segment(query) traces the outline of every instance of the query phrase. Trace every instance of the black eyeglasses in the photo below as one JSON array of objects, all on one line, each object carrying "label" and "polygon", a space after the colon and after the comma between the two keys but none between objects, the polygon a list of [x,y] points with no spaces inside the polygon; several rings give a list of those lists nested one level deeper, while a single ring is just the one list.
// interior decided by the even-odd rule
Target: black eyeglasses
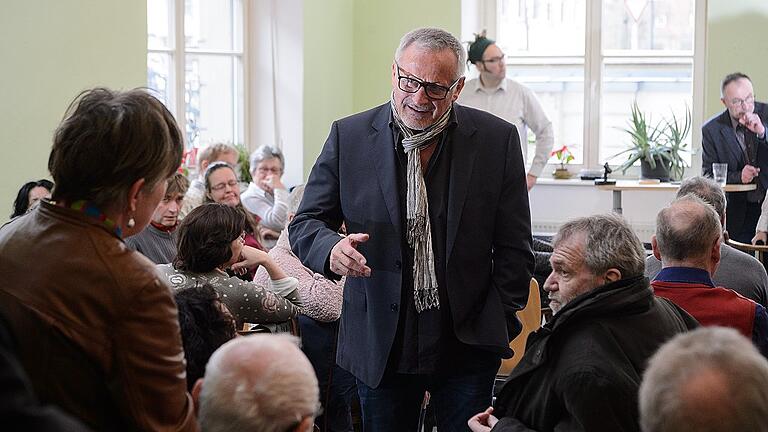
[{"label": "black eyeglasses", "polygon": [[494,65],[498,63],[502,63],[505,59],[505,55],[503,53],[499,56],[490,58],[485,60],[481,60],[481,61],[484,65],[489,64]]},{"label": "black eyeglasses", "polygon": [[398,71],[398,86],[400,90],[409,93],[416,93],[423,87],[427,96],[433,100],[441,100],[446,98],[448,94],[458,83],[461,77],[457,78],[451,85],[449,88],[439,84],[423,81],[419,79],[400,75],[400,70],[404,71],[395,60]]}]

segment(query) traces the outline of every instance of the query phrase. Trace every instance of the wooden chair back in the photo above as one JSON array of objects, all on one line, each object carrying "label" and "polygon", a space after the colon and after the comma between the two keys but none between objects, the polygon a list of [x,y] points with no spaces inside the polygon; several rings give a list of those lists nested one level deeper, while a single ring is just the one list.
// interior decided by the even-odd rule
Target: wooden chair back
[{"label": "wooden chair back", "polygon": [[541,327],[542,319],[541,302],[539,288],[537,281],[532,278],[529,287],[529,294],[526,306],[516,314],[522,325],[522,331],[510,343],[510,347],[514,352],[513,358],[503,360],[497,375],[508,376],[521,360],[526,348],[526,344],[529,334]]}]

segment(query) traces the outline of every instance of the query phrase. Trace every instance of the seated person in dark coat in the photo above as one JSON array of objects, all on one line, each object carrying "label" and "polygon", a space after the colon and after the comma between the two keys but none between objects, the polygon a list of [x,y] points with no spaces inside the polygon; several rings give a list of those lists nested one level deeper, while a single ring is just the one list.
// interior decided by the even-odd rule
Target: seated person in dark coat
[{"label": "seated person in dark coat", "polygon": [[203,284],[177,290],[174,294],[174,298],[177,304],[179,321],[186,362],[187,380],[187,388],[191,392],[198,379],[203,377],[206,365],[212,354],[222,345],[237,336],[235,317],[221,299],[211,284]]},{"label": "seated person in dark coat", "polygon": [[708,204],[694,195],[688,195],[674,201],[657,215],[656,233],[652,238],[653,253],[662,263],[662,269],[651,283],[655,294],[670,300],[685,310],[704,326],[715,325],[734,328],[751,340],[764,355],[768,355],[768,315],[765,308],[729,289],[717,286],[711,278],[720,261],[720,248],[722,228],[714,209]]},{"label": "seated person in dark coat", "polygon": [[545,283],[554,315],[551,321],[529,336],[527,350],[519,365],[513,370],[500,392],[494,407],[472,417],[468,423],[473,431],[588,431],[639,431],[637,394],[646,362],[659,346],[675,335],[697,326],[696,321],[669,301],[653,296],[643,272],[645,254],[642,244],[621,216],[611,214],[581,218],[565,223],[556,234],[551,262],[553,271]]}]

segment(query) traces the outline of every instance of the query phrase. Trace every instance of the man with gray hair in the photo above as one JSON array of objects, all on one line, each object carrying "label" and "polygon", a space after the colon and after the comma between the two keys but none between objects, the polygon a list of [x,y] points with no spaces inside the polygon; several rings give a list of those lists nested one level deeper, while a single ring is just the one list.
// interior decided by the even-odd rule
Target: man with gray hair
[{"label": "man with gray hair", "polygon": [[[442,29],[422,28],[406,33],[396,51],[391,71],[392,95],[386,104],[335,122],[307,182],[303,202],[289,229],[292,249],[307,267],[334,280],[347,275],[336,362],[357,377],[365,431],[394,431],[416,429],[424,391],[430,390],[439,430],[466,429],[466,419],[490,403],[494,379],[502,357],[511,355],[509,343],[522,329],[514,313],[525,305],[533,267],[529,206],[520,140],[515,126],[491,114],[454,104],[464,84],[465,49],[455,37]],[[347,229],[346,237],[337,233],[343,222]]]},{"label": "man with gray hair", "polygon": [[733,329],[717,327],[699,329],[676,337],[664,345],[652,358],[644,376],[639,395],[641,427],[644,432],[722,432],[743,431],[764,432],[768,430],[768,363],[750,343]]},{"label": "man with gray hair", "polygon": [[734,328],[750,339],[764,355],[768,355],[768,315],[765,308],[729,289],[717,286],[711,278],[719,264],[722,227],[714,208],[694,195],[687,195],[677,199],[658,213],[656,224],[656,233],[651,240],[654,256],[662,262],[662,269],[651,282],[655,294],[670,300],[685,310],[705,326],[717,325]]},{"label": "man with gray hair", "polygon": [[[728,287],[740,294],[764,306],[768,305],[768,276],[764,267],[757,259],[722,242],[720,248],[720,263],[711,280],[718,286]],[[717,214],[722,226],[725,227],[726,213],[726,197],[722,187],[711,179],[699,176],[684,180],[677,193],[677,199],[692,193],[712,206]],[[645,275],[650,279],[654,279],[661,269],[661,261],[650,254],[646,259]]]},{"label": "man with gray hair", "polygon": [[468,421],[472,431],[569,431],[638,431],[637,393],[646,361],[662,344],[675,335],[697,326],[696,321],[672,303],[653,295],[643,274],[645,253],[642,244],[621,216],[610,214],[580,218],[565,223],[556,234],[551,262],[553,270],[543,289],[548,290],[554,317],[540,329],[529,336],[525,354],[500,391],[495,406],[475,415]]},{"label": "man with gray hair", "polygon": [[193,396],[199,409],[199,421],[202,432],[233,432],[238,431],[261,432],[308,432],[312,430],[319,403],[319,390],[312,366],[299,348],[297,338],[287,335],[255,335],[234,339],[221,346],[211,357],[207,365],[204,377],[195,384]]}]

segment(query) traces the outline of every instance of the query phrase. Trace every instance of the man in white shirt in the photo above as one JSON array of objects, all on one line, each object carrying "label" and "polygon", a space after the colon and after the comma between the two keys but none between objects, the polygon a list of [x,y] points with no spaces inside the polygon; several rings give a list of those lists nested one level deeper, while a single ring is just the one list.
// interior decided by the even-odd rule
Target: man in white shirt
[{"label": "man in white shirt", "polygon": [[515,125],[520,135],[523,153],[527,162],[527,136],[528,127],[536,137],[536,150],[531,166],[527,173],[527,186],[529,190],[533,187],[544,168],[554,144],[554,135],[551,122],[544,112],[539,101],[531,90],[523,85],[506,77],[505,56],[493,40],[486,38],[483,31],[469,47],[468,61],[474,64],[480,74],[479,78],[472,79],[466,82],[464,90],[460,95],[457,102],[463,105],[487,111]]}]

